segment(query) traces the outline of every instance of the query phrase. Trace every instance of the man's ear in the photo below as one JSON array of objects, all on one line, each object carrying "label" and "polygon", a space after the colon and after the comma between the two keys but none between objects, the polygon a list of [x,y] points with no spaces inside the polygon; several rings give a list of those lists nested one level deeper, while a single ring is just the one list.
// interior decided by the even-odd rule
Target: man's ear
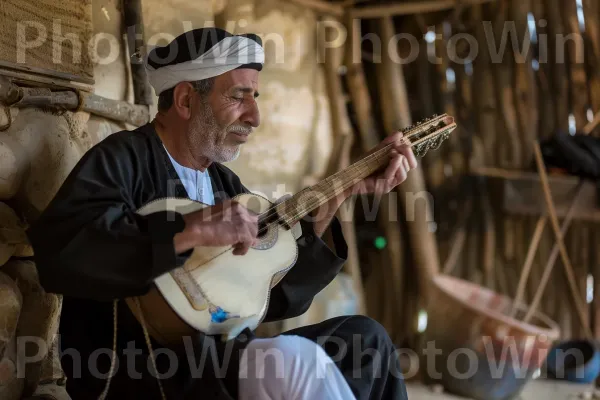
[{"label": "man's ear", "polygon": [[191,115],[191,111],[192,99],[195,92],[193,86],[188,82],[183,82],[176,85],[173,92],[173,104],[172,106],[179,117],[186,120],[190,119]]}]

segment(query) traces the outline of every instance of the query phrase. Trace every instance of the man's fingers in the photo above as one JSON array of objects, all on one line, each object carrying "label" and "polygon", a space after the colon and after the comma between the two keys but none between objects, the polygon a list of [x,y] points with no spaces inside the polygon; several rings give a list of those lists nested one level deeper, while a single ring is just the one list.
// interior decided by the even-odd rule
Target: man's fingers
[{"label": "man's fingers", "polygon": [[234,245],[233,255],[243,255],[247,254],[248,250],[256,243],[256,234],[251,233],[250,228],[247,226],[240,241]]},{"label": "man's fingers", "polygon": [[241,243],[234,246],[233,254],[236,255],[243,255],[247,254],[248,251],[250,246]]},{"label": "man's fingers", "polygon": [[244,213],[242,217],[244,221],[248,222],[250,224],[256,225],[258,222],[258,215],[248,211],[249,212]]},{"label": "man's fingers", "polygon": [[400,131],[396,131],[389,135],[384,138],[380,143],[380,144],[373,148],[369,153],[372,153],[386,146],[391,145],[395,148],[399,146],[402,140],[403,136],[402,132]]},{"label": "man's fingers", "polygon": [[410,168],[410,169],[414,169],[417,168],[418,164],[416,157],[412,149],[413,148],[407,147],[407,151],[404,153],[407,158]]},{"label": "man's fingers", "polygon": [[410,171],[411,169],[411,165],[410,167],[409,162],[407,158],[405,156],[402,161],[404,162],[402,164],[405,171],[406,172]]},{"label": "man's fingers", "polygon": [[258,234],[258,224],[256,223],[251,223],[249,224],[250,238],[252,240],[254,240]]},{"label": "man's fingers", "polygon": [[402,161],[405,157],[401,155],[395,155],[391,160],[386,169],[384,177],[387,181],[393,179],[396,173],[396,170],[402,166]]},{"label": "man's fingers", "polygon": [[408,161],[409,169],[413,169],[417,167],[418,165],[416,157],[411,147],[407,144],[400,144],[396,147],[396,151],[400,154],[404,155],[406,157]]},{"label": "man's fingers", "polygon": [[406,180],[409,169],[405,167],[407,166],[405,165],[409,162],[404,159],[404,167],[400,168],[396,171],[394,186],[395,186],[401,183]]}]

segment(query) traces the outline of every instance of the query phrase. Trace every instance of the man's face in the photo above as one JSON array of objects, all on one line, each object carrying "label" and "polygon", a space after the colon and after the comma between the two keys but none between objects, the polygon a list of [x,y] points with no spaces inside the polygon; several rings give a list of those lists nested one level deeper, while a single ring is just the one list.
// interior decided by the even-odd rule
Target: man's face
[{"label": "man's face", "polygon": [[239,156],[241,145],[247,141],[253,129],[260,124],[259,111],[255,100],[258,95],[258,71],[251,69],[237,69],[219,76],[215,79],[214,86],[206,99],[198,101],[198,105],[193,112],[189,130],[189,138],[195,154],[200,154],[213,161],[222,163],[232,161]]}]

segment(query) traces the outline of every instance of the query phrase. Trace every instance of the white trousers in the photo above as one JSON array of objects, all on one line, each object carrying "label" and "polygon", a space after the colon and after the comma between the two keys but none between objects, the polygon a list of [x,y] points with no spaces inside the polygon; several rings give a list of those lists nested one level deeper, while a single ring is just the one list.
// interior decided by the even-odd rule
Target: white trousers
[{"label": "white trousers", "polygon": [[262,338],[251,341],[241,356],[239,372],[239,400],[356,400],[343,376],[333,361],[319,345],[303,337],[282,335],[274,338]]}]

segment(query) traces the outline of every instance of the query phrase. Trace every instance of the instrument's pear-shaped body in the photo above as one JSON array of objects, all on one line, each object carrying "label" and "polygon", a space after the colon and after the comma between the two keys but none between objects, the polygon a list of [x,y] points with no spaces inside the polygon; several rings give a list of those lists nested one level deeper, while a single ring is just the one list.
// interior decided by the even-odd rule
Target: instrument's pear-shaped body
[{"label": "instrument's pear-shaped body", "polygon": [[[199,331],[212,335],[223,335],[224,340],[234,337],[246,328],[255,329],[265,317],[269,300],[270,291],[296,262],[298,249],[294,232],[278,224],[270,224],[259,237],[259,242],[243,256],[234,255],[231,247],[195,247],[184,265],[155,278],[155,286],[148,294],[139,297],[145,323],[151,336],[166,345],[180,342],[182,337]],[[207,204],[184,198],[161,198],[145,205],[136,212],[141,215],[147,215],[155,212],[172,211],[183,215],[203,209]],[[267,199],[254,194],[241,194],[233,199],[258,215],[273,208],[274,204]],[[128,304],[136,317],[140,320],[139,311],[131,299],[127,299]]]}]

